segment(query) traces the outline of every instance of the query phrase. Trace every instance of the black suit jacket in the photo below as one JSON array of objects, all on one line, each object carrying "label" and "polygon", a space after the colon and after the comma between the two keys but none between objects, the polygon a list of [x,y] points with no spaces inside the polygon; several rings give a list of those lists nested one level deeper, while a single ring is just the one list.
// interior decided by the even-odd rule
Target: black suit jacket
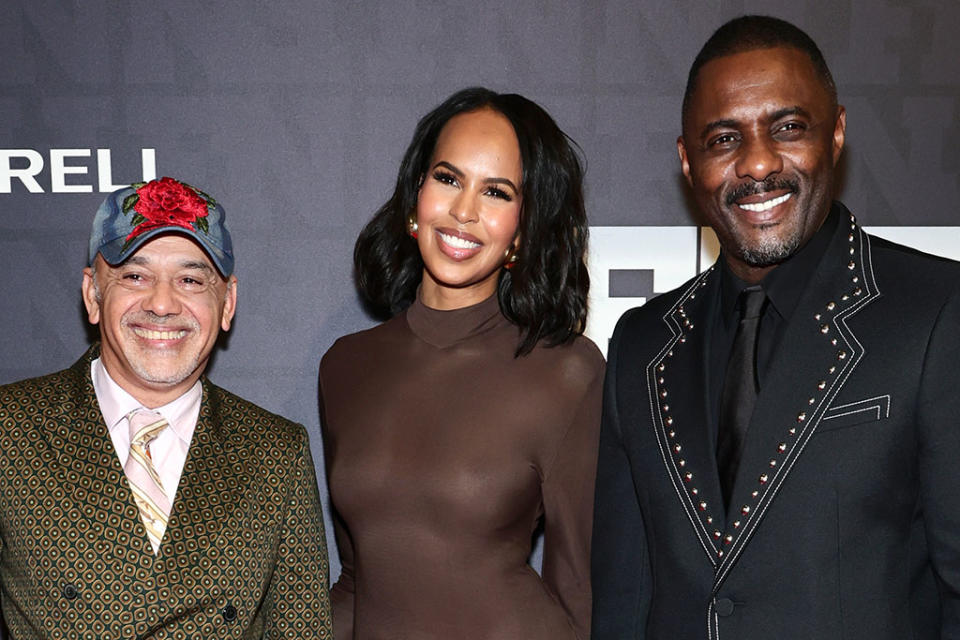
[{"label": "black suit jacket", "polygon": [[594,639],[688,640],[701,638],[854,639],[960,638],[960,324],[960,265],[868,236],[839,203],[832,215],[844,215],[820,264],[807,285],[772,360],[752,418],[729,510],[724,512],[708,421],[706,327],[719,302],[719,273],[714,269],[622,316],[609,348],[593,534]]}]

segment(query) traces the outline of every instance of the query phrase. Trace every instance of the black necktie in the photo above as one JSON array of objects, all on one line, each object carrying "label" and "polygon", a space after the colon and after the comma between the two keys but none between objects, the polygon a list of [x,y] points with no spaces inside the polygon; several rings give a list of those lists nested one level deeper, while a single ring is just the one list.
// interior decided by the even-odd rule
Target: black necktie
[{"label": "black necktie", "polygon": [[740,319],[725,374],[721,398],[717,455],[718,467],[724,503],[728,507],[745,439],[753,411],[758,391],[756,359],[758,332],[761,314],[767,296],[759,285],[744,288],[739,297]]}]

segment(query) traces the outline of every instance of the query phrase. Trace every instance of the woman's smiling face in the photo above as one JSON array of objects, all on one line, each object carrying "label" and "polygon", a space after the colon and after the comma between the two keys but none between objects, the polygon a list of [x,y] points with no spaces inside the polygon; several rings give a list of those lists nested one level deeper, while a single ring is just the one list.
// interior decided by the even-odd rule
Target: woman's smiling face
[{"label": "woman's smiling face", "polygon": [[522,202],[522,162],[517,137],[511,124],[502,114],[491,109],[482,109],[457,115],[449,120],[440,133],[430,164],[419,191],[416,213],[418,228],[417,241],[424,265],[421,295],[426,306],[439,309],[460,308],[481,302],[496,292],[500,269],[515,246]]}]

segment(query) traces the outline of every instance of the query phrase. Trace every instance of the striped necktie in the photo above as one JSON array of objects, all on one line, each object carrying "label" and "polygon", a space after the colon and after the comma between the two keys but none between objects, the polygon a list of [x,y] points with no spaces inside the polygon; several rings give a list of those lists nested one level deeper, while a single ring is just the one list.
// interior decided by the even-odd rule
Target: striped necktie
[{"label": "striped necktie", "polygon": [[137,409],[127,415],[130,437],[130,451],[124,469],[155,555],[159,553],[160,544],[166,527],[171,506],[149,452],[149,444],[169,424],[160,414],[143,409]]}]

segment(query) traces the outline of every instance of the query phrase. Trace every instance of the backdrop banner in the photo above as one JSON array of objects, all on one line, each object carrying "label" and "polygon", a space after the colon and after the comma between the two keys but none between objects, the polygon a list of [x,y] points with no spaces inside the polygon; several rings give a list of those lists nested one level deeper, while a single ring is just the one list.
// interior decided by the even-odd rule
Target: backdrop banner
[{"label": "backdrop banner", "polygon": [[[215,382],[273,411],[307,425],[322,492],[326,496],[317,396],[318,359],[337,337],[373,325],[362,309],[352,279],[352,249],[358,231],[391,192],[401,158],[418,118],[455,90],[474,84],[525,95],[543,105],[582,149],[587,164],[587,204],[592,228],[590,266],[593,288],[588,333],[603,350],[619,314],[707,268],[716,256],[716,238],[698,222],[676,158],[681,99],[689,66],[702,43],[725,20],[746,12],[775,14],[801,26],[818,42],[835,76],[848,124],[840,197],[869,230],[931,252],[960,258],[960,38],[960,4],[955,0],[840,0],[829,3],[805,0],[457,0],[228,2],[84,0],[12,0],[0,9],[0,321],[0,384],[58,370],[74,362],[94,337],[79,297],[90,223],[103,194],[131,182],[166,176],[181,178],[213,195],[225,206],[235,245],[240,298],[235,322],[207,372]],[[341,570],[326,509],[332,579]]]}]

